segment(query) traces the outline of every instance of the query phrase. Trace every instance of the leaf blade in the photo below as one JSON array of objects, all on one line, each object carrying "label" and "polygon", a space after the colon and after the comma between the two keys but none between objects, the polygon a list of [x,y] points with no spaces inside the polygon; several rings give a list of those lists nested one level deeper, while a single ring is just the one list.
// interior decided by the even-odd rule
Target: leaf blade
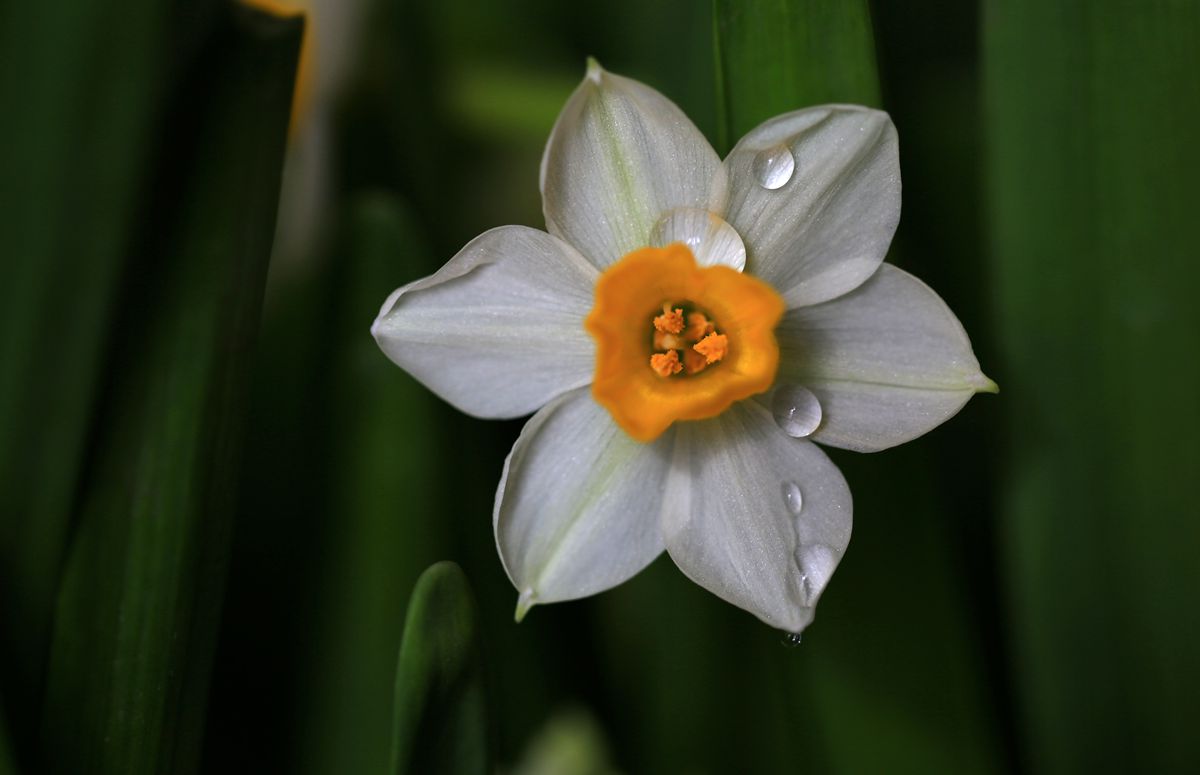
[{"label": "leaf blade", "polygon": [[1027,757],[1053,771],[1119,770],[1190,771],[1200,766],[1194,741],[1195,697],[1200,691],[1200,614],[1186,591],[1200,587],[1194,556],[1200,536],[1194,517],[1200,506],[1192,481],[1200,459],[1195,445],[1179,441],[1200,434],[1200,414],[1191,390],[1200,375],[1193,353],[1200,316],[1194,301],[1200,289],[1194,258],[1194,182],[1200,170],[1193,129],[1200,121],[1200,56],[1191,42],[1200,31],[1200,8],[1193,3],[1021,2],[984,4],[984,96],[989,137],[988,184],[1000,340],[1010,373],[1010,433],[1003,541],[1021,728],[1027,738]]},{"label": "leaf blade", "polygon": [[490,747],[480,637],[474,600],[463,572],[454,563],[440,562],[426,570],[416,584],[409,607],[396,672],[392,765],[394,775],[413,775],[426,772],[443,772],[452,775],[487,772],[490,765]]},{"label": "leaf blade", "polygon": [[57,770],[108,773],[190,772],[197,768],[205,696],[224,577],[243,404],[272,234],[301,23],[238,8],[222,20],[201,59],[192,89],[184,89],[173,144],[163,166],[156,216],[146,221],[142,270],[130,285],[123,316],[125,331],[102,424],[96,464],[85,490],[79,528],[67,561],[57,605],[43,718],[46,757]]}]

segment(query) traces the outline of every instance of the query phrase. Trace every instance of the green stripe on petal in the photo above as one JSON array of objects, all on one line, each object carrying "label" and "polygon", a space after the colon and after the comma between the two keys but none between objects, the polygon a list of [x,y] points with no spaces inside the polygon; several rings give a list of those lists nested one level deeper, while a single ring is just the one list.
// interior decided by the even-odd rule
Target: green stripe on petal
[{"label": "green stripe on petal", "polygon": [[790,311],[776,332],[781,347],[780,383],[801,385],[814,392],[821,404],[821,423],[811,438],[822,443],[858,451],[875,451],[900,444],[927,432],[955,414],[975,392],[995,392],[996,384],[982,374],[964,329],[945,303],[920,280],[886,263],[868,281],[850,293],[827,303]]},{"label": "green stripe on petal", "polygon": [[585,388],[563,396],[537,413],[523,430],[505,464],[494,515],[497,544],[508,575],[520,593],[518,619],[534,604],[580,598],[608,589],[635,575],[661,553],[663,546],[659,526],[663,482],[666,476],[672,431],[650,444],[638,443],[625,434]]},{"label": "green stripe on petal", "polygon": [[755,402],[742,402],[713,420],[680,424],[663,515],[663,529],[670,556],[689,578],[723,599],[750,612],[769,625],[798,634],[813,620],[817,602],[849,543],[852,523],[852,500],[848,486],[835,465],[815,444],[780,433],[770,414]]},{"label": "green stripe on petal", "polygon": [[688,117],[673,103],[657,91],[636,81],[606,72],[592,60],[586,76],[563,108],[545,148],[540,179],[547,230],[575,247],[596,266],[602,269],[632,250],[649,245],[652,229],[663,214],[678,207],[723,208],[727,188],[719,157]]},{"label": "green stripe on petal", "polygon": [[901,183],[897,134],[887,113],[860,107],[832,105],[794,111],[766,121],[742,138],[724,162],[730,181],[730,198],[726,218],[741,235],[747,251],[746,269],[774,285],[792,308],[823,302],[848,292],[870,277],[883,260],[900,219]]}]

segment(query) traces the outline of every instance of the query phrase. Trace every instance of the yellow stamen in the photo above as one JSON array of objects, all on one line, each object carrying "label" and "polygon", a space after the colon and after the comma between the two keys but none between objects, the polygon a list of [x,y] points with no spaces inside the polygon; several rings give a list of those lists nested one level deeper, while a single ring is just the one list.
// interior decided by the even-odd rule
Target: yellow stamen
[{"label": "yellow stamen", "polygon": [[728,350],[728,343],[727,336],[722,334],[711,333],[692,347],[698,353],[704,356],[707,364],[712,364],[718,362],[724,357]]},{"label": "yellow stamen", "polygon": [[[773,332],[786,307],[781,297],[766,283],[725,266],[699,267],[687,246],[679,243],[665,247],[637,249],[606,269],[595,285],[595,304],[584,325],[596,342],[596,368],[592,389],[593,396],[631,437],[644,442],[655,439],[676,421],[704,419],[718,415],[735,402],[767,390],[774,381],[779,355]],[[666,319],[674,318],[680,323],[677,332],[663,331],[657,323],[675,325]]]},{"label": "yellow stamen", "polygon": [[657,331],[672,334],[679,334],[684,328],[683,310],[681,308],[671,309],[669,304],[663,305],[663,314],[654,318],[653,325]]},{"label": "yellow stamen", "polygon": [[668,377],[679,373],[683,368],[679,360],[678,354],[676,350],[670,350],[665,353],[657,353],[652,355],[650,359],[651,368],[661,377]]}]

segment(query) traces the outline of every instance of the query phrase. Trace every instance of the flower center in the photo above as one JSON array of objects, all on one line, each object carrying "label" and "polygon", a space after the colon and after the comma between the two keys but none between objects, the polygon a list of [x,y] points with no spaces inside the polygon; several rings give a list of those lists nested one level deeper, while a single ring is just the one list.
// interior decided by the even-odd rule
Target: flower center
[{"label": "flower center", "polygon": [[667,378],[682,373],[688,376],[696,374],[723,359],[728,350],[728,337],[716,331],[716,326],[704,313],[693,308],[685,314],[685,310],[694,306],[684,301],[681,307],[670,303],[663,304],[663,313],[653,318],[653,332],[652,339],[654,354],[650,356],[650,367],[661,377]]},{"label": "flower center", "polygon": [[767,390],[773,382],[778,364],[778,349],[773,332],[785,309],[783,300],[768,284],[726,266],[699,267],[690,249],[680,242],[664,247],[635,250],[608,268],[596,282],[594,306],[584,325],[598,344],[593,396],[628,434],[639,441],[652,441],[676,421],[715,417],[737,401]]}]

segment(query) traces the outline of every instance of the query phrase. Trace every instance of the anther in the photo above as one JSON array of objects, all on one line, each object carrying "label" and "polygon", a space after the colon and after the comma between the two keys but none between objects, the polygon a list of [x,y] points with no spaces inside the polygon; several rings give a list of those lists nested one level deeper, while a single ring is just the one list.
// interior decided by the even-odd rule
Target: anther
[{"label": "anther", "polygon": [[655,317],[653,321],[654,326],[657,331],[672,334],[679,334],[684,328],[683,310],[680,308],[671,309],[669,304],[664,304],[663,309],[663,314]]},{"label": "anther", "polygon": [[694,350],[704,356],[707,364],[712,364],[722,359],[728,351],[728,343],[726,335],[713,333],[710,333],[699,342],[693,346]]},{"label": "anther", "polygon": [[680,363],[678,354],[676,350],[670,350],[665,353],[658,353],[651,355],[650,362],[651,367],[660,377],[669,377],[676,374],[683,370],[683,365]]}]

